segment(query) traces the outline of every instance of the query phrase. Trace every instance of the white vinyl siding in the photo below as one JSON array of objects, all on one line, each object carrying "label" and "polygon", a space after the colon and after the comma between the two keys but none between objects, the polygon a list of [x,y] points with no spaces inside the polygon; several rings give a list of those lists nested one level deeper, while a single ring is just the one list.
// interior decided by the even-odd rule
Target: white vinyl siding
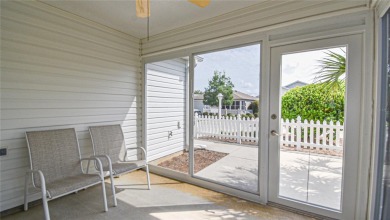
[{"label": "white vinyl siding", "polygon": [[[175,60],[170,60],[152,63],[146,65],[147,93],[147,147],[149,160],[153,160],[182,150],[185,145],[186,97],[187,61],[183,59],[173,59]],[[169,131],[172,131],[172,137],[168,137]],[[178,127],[178,123],[180,123],[180,128]]]},{"label": "white vinyl siding", "polygon": [[25,137],[25,131],[56,129],[61,128],[75,128],[77,133],[83,157],[88,156],[92,153],[91,143],[88,131],[88,125],[122,124],[127,146],[134,147],[141,145],[142,117],[142,93],[139,54],[139,40],[135,38],[54,8],[43,3],[32,1],[27,2],[1,1],[1,147],[8,148],[8,155],[0,158],[1,171],[0,190],[0,211],[23,204],[23,196],[24,177],[28,164],[28,154]]}]

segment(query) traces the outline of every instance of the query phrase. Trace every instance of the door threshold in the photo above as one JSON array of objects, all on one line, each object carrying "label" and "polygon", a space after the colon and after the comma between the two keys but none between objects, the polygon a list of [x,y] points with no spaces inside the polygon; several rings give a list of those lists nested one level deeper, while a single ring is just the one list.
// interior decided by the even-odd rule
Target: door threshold
[{"label": "door threshold", "polygon": [[284,210],[294,213],[302,215],[313,218],[317,219],[326,220],[337,220],[334,218],[332,218],[325,216],[314,213],[301,210],[287,206],[280,204],[272,202],[268,202],[267,205]]}]

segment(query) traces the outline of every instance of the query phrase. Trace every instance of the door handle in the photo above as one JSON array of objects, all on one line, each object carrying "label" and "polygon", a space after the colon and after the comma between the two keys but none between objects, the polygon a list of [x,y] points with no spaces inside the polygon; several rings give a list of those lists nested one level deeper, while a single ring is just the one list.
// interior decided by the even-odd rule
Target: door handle
[{"label": "door handle", "polygon": [[275,130],[272,130],[271,133],[272,136],[279,136],[279,132],[278,134]]}]

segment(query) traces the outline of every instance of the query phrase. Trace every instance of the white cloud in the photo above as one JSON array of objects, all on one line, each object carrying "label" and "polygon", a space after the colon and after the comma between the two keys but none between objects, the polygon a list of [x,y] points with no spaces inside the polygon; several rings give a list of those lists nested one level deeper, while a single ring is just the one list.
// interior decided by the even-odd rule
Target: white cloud
[{"label": "white cloud", "polygon": [[310,51],[304,52],[300,52],[288,54],[282,56],[282,84],[283,86],[298,80],[308,83],[313,83],[315,77],[315,73],[319,70],[319,60],[320,60],[328,56],[324,53],[328,51],[333,51],[339,53],[341,52],[340,48],[331,48],[329,49],[321,49]]},{"label": "white cloud", "polygon": [[243,80],[241,80],[241,87],[244,88],[252,88],[255,86],[250,82],[246,82]]}]

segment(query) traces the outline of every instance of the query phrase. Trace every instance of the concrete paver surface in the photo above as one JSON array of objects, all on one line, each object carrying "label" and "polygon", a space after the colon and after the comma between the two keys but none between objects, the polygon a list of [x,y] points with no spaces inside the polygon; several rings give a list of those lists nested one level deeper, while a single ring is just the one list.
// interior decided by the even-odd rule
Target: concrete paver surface
[{"label": "concrete paver surface", "polygon": [[[282,150],[280,153],[280,174],[279,195],[289,198],[335,209],[340,209],[342,174],[342,159],[339,157]],[[249,192],[258,192],[258,150],[256,146],[240,145],[200,140],[196,140],[195,143],[200,144],[210,150],[228,153],[230,154],[197,173],[195,175],[229,186]]]}]

